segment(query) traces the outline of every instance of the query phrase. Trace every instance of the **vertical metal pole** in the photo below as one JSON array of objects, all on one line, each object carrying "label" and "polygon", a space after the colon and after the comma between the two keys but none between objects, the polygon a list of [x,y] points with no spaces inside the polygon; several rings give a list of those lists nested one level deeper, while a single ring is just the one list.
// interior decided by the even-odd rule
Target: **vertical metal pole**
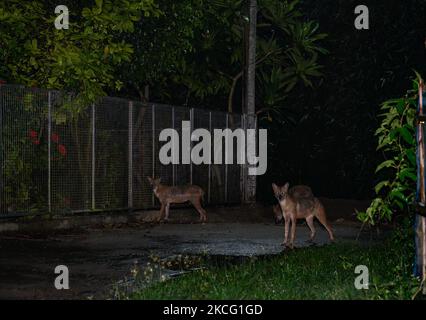
[{"label": "vertical metal pole", "polygon": [[47,136],[48,142],[48,212],[51,213],[52,211],[52,203],[51,194],[52,196],[51,187],[51,137],[52,117],[52,110],[51,91],[48,91],[48,138]]},{"label": "vertical metal pole", "polygon": [[[225,146],[225,169],[224,194],[224,202],[227,203],[228,197],[228,168],[227,159],[228,153],[227,155],[228,150],[226,150],[226,143]],[[230,114],[226,113],[226,129],[230,128],[229,127],[229,115]],[[232,142],[233,144],[233,141]]]},{"label": "vertical metal pole", "polygon": [[[192,132],[194,129],[194,110],[192,107],[190,110],[190,136],[192,136]],[[192,160],[190,160],[190,183],[192,186],[193,182],[193,167]],[[192,150],[192,138],[190,144],[191,152]]]},{"label": "vertical metal pole", "polygon": [[[211,185],[212,171],[211,173],[212,167],[212,163],[214,155],[212,152],[212,145],[210,151],[209,149],[210,155],[210,162],[208,165],[208,202],[210,205],[211,201]],[[212,113],[210,110],[209,115],[209,131],[211,135],[212,133]]]},{"label": "vertical metal pole", "polygon": [[[155,130],[155,106],[153,103],[152,108],[152,150],[152,178],[155,178],[155,158],[156,160],[155,151],[155,139],[156,135]],[[155,206],[155,197],[153,191],[152,194],[152,206]]]},{"label": "vertical metal pole", "polygon": [[[244,196],[245,192],[244,190],[245,182],[245,178],[244,174],[245,170],[245,165],[247,157],[247,155],[245,160],[244,158],[244,163],[242,164],[240,164],[240,200],[243,204],[244,200]],[[245,114],[242,114],[241,117],[241,126],[244,131],[245,136],[247,136],[245,121]],[[243,146],[243,148],[246,148],[246,146]],[[247,154],[246,150],[245,153],[246,154]]]},{"label": "vertical metal pole", "polygon": [[[172,185],[175,186],[176,184],[176,166],[173,161],[172,166]],[[175,108],[176,107],[172,106],[172,128],[175,129]],[[174,161],[173,153],[174,155],[173,149],[172,151],[172,158]],[[172,147],[174,148],[177,147],[173,145]]]},{"label": "vertical metal pole", "polygon": [[93,102],[92,107],[92,149],[91,174],[91,210],[95,210],[96,206],[95,195],[95,175],[96,155],[95,153],[96,149],[96,135],[95,137],[96,133],[95,122],[96,124],[95,117],[96,116],[95,109],[95,105]]},{"label": "vertical metal pole", "polygon": [[129,101],[128,110],[129,114],[128,115],[128,167],[128,206],[130,210],[133,208],[133,101]]}]

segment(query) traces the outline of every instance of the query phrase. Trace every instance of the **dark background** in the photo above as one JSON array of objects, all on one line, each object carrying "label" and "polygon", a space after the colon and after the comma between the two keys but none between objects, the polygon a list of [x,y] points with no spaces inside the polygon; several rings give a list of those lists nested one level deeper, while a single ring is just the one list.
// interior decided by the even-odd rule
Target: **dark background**
[{"label": "dark background", "polygon": [[[266,202],[273,201],[270,182],[284,183],[288,181],[292,184],[301,183],[311,185],[315,195],[336,198],[368,199],[374,196],[373,188],[377,179],[374,173],[377,164],[383,161],[383,156],[376,149],[376,140],[374,133],[380,121],[378,117],[380,104],[385,100],[403,96],[407,90],[411,88],[415,70],[424,76],[425,68],[426,1],[376,1],[320,0],[322,1],[303,1],[303,11],[307,17],[319,21],[321,31],[330,35],[323,43],[329,54],[322,58],[324,76],[314,89],[298,88],[289,99],[289,103],[297,115],[296,125],[286,127],[268,126],[270,143],[267,174],[258,178],[258,200]],[[360,4],[368,5],[370,13],[370,30],[356,30],[354,26],[354,8]]]}]

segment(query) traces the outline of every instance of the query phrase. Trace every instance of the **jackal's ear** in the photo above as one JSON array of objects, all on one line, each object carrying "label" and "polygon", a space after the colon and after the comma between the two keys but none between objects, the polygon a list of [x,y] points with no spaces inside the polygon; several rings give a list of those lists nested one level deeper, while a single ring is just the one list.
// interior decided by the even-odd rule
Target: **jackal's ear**
[{"label": "jackal's ear", "polygon": [[161,181],[161,177],[160,177],[156,179],[155,182],[159,184]]},{"label": "jackal's ear", "polygon": [[147,178],[150,184],[154,183],[153,182],[153,179],[152,178],[148,176]]},{"label": "jackal's ear", "polygon": [[283,190],[286,194],[288,191],[289,187],[289,183],[288,182],[283,186]]},{"label": "jackal's ear", "polygon": [[278,193],[279,191],[279,187],[274,183],[272,183],[272,186],[274,193]]}]

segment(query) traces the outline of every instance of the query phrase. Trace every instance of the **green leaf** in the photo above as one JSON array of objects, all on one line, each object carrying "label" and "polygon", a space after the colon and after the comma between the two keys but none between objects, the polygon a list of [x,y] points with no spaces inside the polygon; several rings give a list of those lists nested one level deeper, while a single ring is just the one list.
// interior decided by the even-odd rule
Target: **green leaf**
[{"label": "green leaf", "polygon": [[416,166],[417,164],[416,158],[416,154],[414,150],[413,149],[410,149],[406,150],[405,154],[407,157],[409,161],[412,166]]},{"label": "green leaf", "polygon": [[407,200],[405,196],[400,190],[396,189],[392,190],[389,194],[389,196],[391,199],[395,199],[396,198],[402,200],[403,202],[407,202],[405,201]]},{"label": "green leaf", "polygon": [[375,172],[377,173],[378,172],[384,168],[393,167],[395,166],[395,161],[393,160],[387,160],[383,162],[377,167]]},{"label": "green leaf", "polygon": [[414,168],[405,168],[400,171],[398,176],[401,180],[410,179],[412,180],[410,181],[416,182],[417,178],[417,176],[414,172]]},{"label": "green leaf", "polygon": [[408,127],[401,127],[399,130],[400,133],[402,137],[408,144],[413,145],[415,144],[415,140],[414,135],[406,128]]},{"label": "green leaf", "polygon": [[375,186],[375,193],[378,194],[381,190],[383,187],[391,185],[390,184],[390,183],[387,179],[386,181],[382,181]]}]

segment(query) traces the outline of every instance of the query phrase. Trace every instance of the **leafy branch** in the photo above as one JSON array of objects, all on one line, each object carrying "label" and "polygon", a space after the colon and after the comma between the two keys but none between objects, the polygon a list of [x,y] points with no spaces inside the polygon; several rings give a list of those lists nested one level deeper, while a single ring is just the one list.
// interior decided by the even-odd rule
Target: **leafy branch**
[{"label": "leafy branch", "polygon": [[385,160],[376,167],[376,174],[380,174],[383,178],[375,187],[375,192],[377,196],[366,211],[358,213],[358,218],[365,223],[374,224],[384,220],[390,221],[396,212],[407,213],[411,212],[415,195],[416,179],[416,158],[415,119],[418,97],[417,93],[420,76],[417,74],[417,79],[413,81],[413,89],[408,91],[404,98],[388,100],[382,104],[381,109],[383,112],[380,116],[382,120],[380,127],[376,130],[375,134],[378,138],[378,143],[377,150],[383,153]]}]

